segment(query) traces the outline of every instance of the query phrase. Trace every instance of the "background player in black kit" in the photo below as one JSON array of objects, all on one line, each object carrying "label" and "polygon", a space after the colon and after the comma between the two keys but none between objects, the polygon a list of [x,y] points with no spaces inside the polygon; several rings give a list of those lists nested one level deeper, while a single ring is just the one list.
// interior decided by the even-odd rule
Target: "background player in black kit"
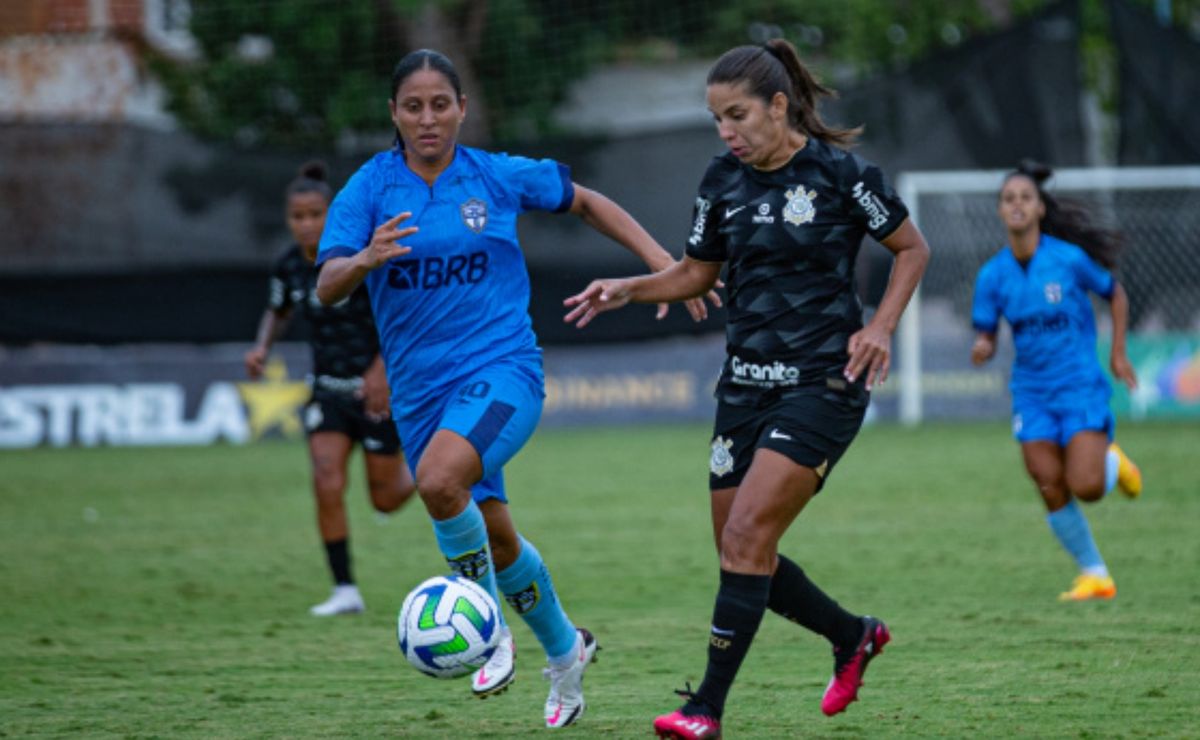
[{"label": "background player in black kit", "polygon": [[[739,46],[720,57],[707,77],[707,103],[729,152],[714,159],[701,183],[685,259],[660,274],[595,282],[567,301],[567,320],[584,327],[596,314],[632,303],[675,301],[701,295],[713,287],[724,264],[728,291],[727,358],[717,388],[718,403],[710,464],[712,518],[721,567],[704,680],[681,709],[654,720],[660,737],[717,738],[726,697],[767,608],[831,640],[836,666],[820,706],[827,715],[837,714],[856,698],[867,663],[891,637],[882,620],[848,613],[807,578],[800,566],[776,552],[780,538],[821,486],[858,431],[866,411],[871,387],[888,376],[891,336],[927,264],[929,247],[878,168],[842,148],[851,145],[860,131],[829,128],[815,110],[819,96],[832,94],[810,75],[789,43],[777,38],[764,46]],[[853,268],[863,237],[868,233],[894,253],[891,279],[875,314],[864,328]]]},{"label": "background player in black kit", "polygon": [[352,575],[348,542],[348,524],[344,504],[348,461],[355,442],[362,444],[369,492],[373,506],[380,512],[393,512],[410,498],[416,489],[401,452],[397,431],[390,418],[389,392],[368,297],[362,286],[343,302],[326,308],[317,299],[315,257],[332,194],[322,162],[307,163],[286,189],[286,219],[295,243],[281,254],[273,269],[268,307],[263,315],[254,347],[244,355],[249,377],[260,378],[273,341],[282,334],[295,309],[299,309],[310,324],[312,355],[312,398],[303,410],[312,466],[318,525],[334,582],[332,596],[309,611],[316,617],[361,612],[365,606]]}]

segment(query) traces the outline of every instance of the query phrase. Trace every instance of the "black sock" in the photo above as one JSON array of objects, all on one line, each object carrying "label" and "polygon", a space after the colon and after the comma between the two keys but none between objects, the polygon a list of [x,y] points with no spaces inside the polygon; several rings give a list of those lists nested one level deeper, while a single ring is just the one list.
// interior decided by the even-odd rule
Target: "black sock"
[{"label": "black sock", "polygon": [[719,719],[723,711],[726,698],[738,671],[748,651],[766,610],[771,580],[771,576],[739,574],[722,570],[720,574],[720,586],[715,603],[710,636],[707,667],[703,681],[696,693],[696,701],[700,702]]},{"label": "black sock", "polygon": [[350,585],[354,583],[351,573],[350,558],[348,546],[348,537],[337,541],[324,543],[327,555],[328,563],[336,585]]},{"label": "black sock", "polygon": [[835,647],[856,646],[862,635],[863,626],[859,618],[848,612],[813,583],[797,564],[779,554],[777,568],[770,585],[769,608],[784,617],[826,637]]}]

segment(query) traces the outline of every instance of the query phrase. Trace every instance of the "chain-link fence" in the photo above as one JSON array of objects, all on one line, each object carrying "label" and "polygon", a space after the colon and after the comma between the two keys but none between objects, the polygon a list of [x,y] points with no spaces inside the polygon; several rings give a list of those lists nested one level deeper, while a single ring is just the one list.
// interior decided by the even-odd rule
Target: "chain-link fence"
[{"label": "chain-link fence", "polygon": [[[910,313],[899,343],[903,378],[898,413],[908,421],[949,416],[995,415],[1008,409],[1005,381],[1012,350],[1005,336],[998,359],[985,371],[971,371],[966,360],[973,334],[970,317],[975,277],[983,263],[1005,244],[1006,234],[997,213],[998,195],[1005,173],[1000,171],[909,173],[899,179],[901,191],[934,254],[922,283],[917,310]],[[1126,244],[1116,271],[1130,298],[1130,333],[1141,340],[1200,337],[1200,184],[1200,167],[1060,169],[1047,185],[1051,193],[1083,202],[1097,217],[1121,230]],[[1098,311],[1098,325],[1102,343],[1107,338],[1111,324],[1106,310]]]}]

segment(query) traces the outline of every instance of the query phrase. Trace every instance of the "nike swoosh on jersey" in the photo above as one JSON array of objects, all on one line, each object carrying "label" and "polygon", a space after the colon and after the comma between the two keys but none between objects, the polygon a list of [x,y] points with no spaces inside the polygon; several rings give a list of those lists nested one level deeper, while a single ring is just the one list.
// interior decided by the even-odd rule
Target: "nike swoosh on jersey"
[{"label": "nike swoosh on jersey", "polygon": [[727,208],[724,215],[725,219],[728,219],[739,212],[747,207],[746,205],[742,205],[734,208]]}]

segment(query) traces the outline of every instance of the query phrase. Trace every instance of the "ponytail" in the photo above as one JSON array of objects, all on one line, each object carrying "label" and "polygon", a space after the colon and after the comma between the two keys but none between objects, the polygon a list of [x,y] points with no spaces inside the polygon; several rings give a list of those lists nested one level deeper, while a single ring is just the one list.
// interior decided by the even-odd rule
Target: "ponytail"
[{"label": "ponytail", "polygon": [[792,84],[792,91],[789,95],[789,118],[794,128],[829,143],[844,147],[853,146],[862,132],[861,126],[852,129],[832,128],[824,122],[817,109],[819,98],[826,97],[836,100],[837,92],[819,82],[801,61],[795,47],[785,39],[777,38],[766,42],[763,47],[783,65]]},{"label": "ponytail", "polygon": [[855,144],[862,131],[862,127],[847,129],[831,127],[824,122],[817,109],[821,97],[837,98],[836,92],[820,83],[802,63],[794,46],[783,38],[775,38],[760,46],[740,46],[728,51],[720,57],[709,72],[707,84],[723,83],[733,85],[745,83],[750,92],[768,104],[776,93],[782,92],[787,98],[789,124],[795,130],[834,145],[847,148]]}]

